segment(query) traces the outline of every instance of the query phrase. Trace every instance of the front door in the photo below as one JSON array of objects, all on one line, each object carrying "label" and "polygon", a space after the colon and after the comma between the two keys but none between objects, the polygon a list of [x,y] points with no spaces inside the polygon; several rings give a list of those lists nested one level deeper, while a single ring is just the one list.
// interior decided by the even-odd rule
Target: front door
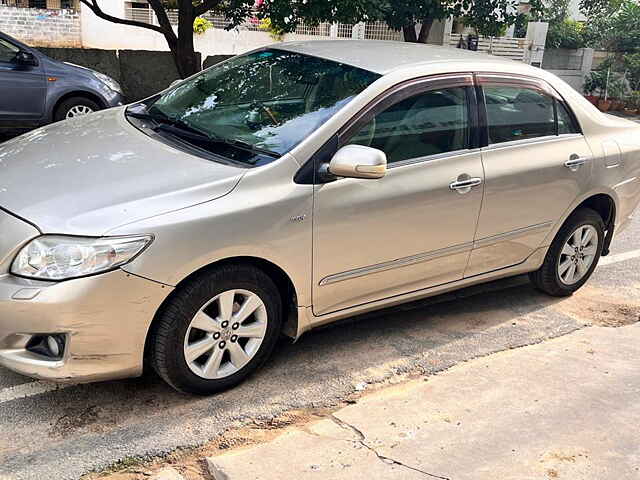
[{"label": "front door", "polygon": [[388,168],[386,176],[378,180],[342,178],[315,186],[313,233],[313,311],[319,315],[461,279],[469,257],[482,198],[483,171],[479,149],[474,148],[471,132],[474,124],[475,98],[470,74],[418,82],[396,90],[370,108],[341,134],[338,145],[359,144],[381,149],[387,154]]},{"label": "front door", "polygon": [[468,277],[521,263],[538,248],[554,225],[588,184],[592,171],[591,152],[569,107],[555,91],[542,80],[487,75],[477,77],[486,104],[487,144],[481,151],[485,174],[485,195],[480,215],[474,248],[464,277]]},{"label": "front door", "polygon": [[20,48],[7,40],[0,38],[0,93],[0,120],[7,126],[21,126],[10,122],[37,121],[43,117],[44,112],[47,84],[44,72],[41,65],[35,66],[20,65],[16,63],[15,58]]}]

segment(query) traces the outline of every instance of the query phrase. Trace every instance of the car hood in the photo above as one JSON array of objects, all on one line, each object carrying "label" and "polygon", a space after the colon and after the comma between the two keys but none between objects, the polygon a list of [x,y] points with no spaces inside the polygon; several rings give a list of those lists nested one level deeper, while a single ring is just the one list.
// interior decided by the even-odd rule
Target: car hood
[{"label": "car hood", "polygon": [[183,152],[150,137],[133,127],[125,117],[123,108],[116,108],[40,128],[0,145],[0,207],[35,224],[44,233],[57,233],[83,235],[101,235],[118,226],[174,210],[209,201],[229,193],[239,181],[246,169],[212,161]]}]

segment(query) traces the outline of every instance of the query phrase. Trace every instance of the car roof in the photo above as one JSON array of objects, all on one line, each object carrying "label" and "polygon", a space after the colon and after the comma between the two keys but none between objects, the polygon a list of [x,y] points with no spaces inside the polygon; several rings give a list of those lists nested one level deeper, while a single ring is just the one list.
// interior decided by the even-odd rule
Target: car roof
[{"label": "car roof", "polygon": [[350,65],[384,75],[390,72],[409,67],[415,67],[421,65],[447,64],[451,62],[480,62],[485,63],[494,71],[499,71],[501,65],[508,66],[507,70],[513,70],[514,64],[525,64],[490,55],[463,49],[398,41],[358,40],[314,40],[308,41],[287,42],[271,46],[273,48],[290,51],[331,60]]}]

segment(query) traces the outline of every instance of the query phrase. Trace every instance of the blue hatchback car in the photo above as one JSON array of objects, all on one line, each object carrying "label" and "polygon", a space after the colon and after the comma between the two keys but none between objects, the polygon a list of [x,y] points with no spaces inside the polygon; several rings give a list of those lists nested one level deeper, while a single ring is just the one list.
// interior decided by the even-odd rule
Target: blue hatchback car
[{"label": "blue hatchback car", "polygon": [[115,80],[108,76],[93,70],[55,60],[1,32],[0,33],[0,128],[23,128],[34,127],[64,119],[87,114],[99,110],[119,105],[124,101],[121,87]]}]

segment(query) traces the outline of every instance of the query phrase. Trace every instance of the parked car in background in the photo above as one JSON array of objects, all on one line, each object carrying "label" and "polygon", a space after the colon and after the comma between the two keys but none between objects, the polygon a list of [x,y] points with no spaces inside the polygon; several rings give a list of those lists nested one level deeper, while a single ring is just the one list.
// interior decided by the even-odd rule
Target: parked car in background
[{"label": "parked car in background", "polygon": [[1,32],[0,33],[0,129],[7,128],[15,129],[33,127],[86,114],[103,109],[123,104],[123,95],[119,84],[109,76],[93,70],[55,60]]},{"label": "parked car in background", "polygon": [[616,233],[623,231],[640,199],[640,125],[603,114],[562,80],[536,67],[463,50],[406,43],[345,40],[285,43],[231,58],[140,103],[49,126],[0,146],[0,364],[27,375],[60,381],[90,381],[140,375],[146,362],[177,390],[205,394],[235,386],[265,361],[282,333],[294,338],[311,329],[345,317],[503,277],[528,273],[535,287],[553,296],[569,296],[587,281]]}]

